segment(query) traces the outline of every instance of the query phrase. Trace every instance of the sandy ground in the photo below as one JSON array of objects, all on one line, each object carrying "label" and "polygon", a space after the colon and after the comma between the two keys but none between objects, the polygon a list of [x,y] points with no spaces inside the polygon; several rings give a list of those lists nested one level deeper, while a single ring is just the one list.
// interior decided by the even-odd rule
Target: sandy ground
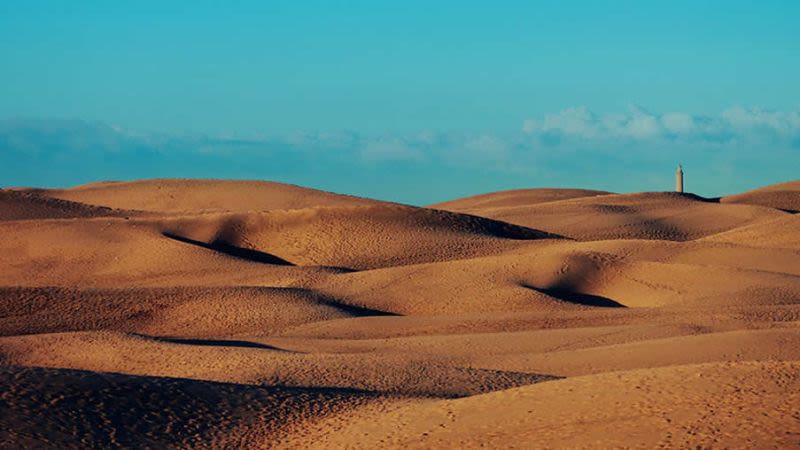
[{"label": "sandy ground", "polygon": [[543,448],[654,447],[789,448],[800,446],[800,208],[800,182],[790,182],[716,199],[670,193],[617,194],[577,189],[531,189],[485,194],[422,208],[341,195],[277,183],[209,180],[151,180],[97,183],[64,190],[0,189],[0,440],[0,448],[184,447],[203,448]]}]

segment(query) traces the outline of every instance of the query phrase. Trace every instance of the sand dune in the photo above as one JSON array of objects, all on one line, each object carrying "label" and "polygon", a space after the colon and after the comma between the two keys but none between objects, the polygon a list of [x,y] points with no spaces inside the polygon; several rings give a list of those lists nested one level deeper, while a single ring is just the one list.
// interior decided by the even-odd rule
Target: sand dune
[{"label": "sand dune", "polygon": [[53,190],[38,189],[30,191],[39,195],[77,202],[114,208],[173,213],[178,212],[208,212],[241,211],[302,208],[316,206],[329,206],[362,205],[376,203],[368,199],[342,195],[286,184],[261,181],[208,180],[179,179],[156,179],[140,181],[93,183],[72,188]]},{"label": "sand dune", "polygon": [[540,203],[527,203],[524,197],[517,198],[518,203],[508,203],[501,206],[481,206],[480,202],[473,206],[470,202],[455,201],[456,208],[449,208],[444,204],[445,209],[496,219],[581,240],[626,239],[646,239],[683,241],[695,239],[772,218],[780,217],[784,212],[771,208],[749,205],[722,204],[688,194],[666,193],[639,193],[635,194],[594,195],[559,201]]},{"label": "sand dune", "polygon": [[432,205],[429,207],[438,209],[449,210],[484,209],[493,208],[512,207],[524,205],[532,205],[576,198],[610,195],[611,192],[581,189],[552,189],[542,188],[540,189],[520,189],[482,194]]},{"label": "sand dune", "polygon": [[[365,307],[403,314],[449,314],[500,311],[555,310],[594,307],[645,307],[694,304],[708,301],[715,296],[727,296],[729,306],[752,301],[753,293],[758,291],[758,302],[793,303],[800,299],[800,254],[794,251],[770,252],[740,248],[734,251],[695,244],[687,251],[681,246],[640,241],[610,241],[599,243],[544,241],[502,255],[342,274],[329,278],[321,286],[322,291]],[[718,260],[713,264],[713,253],[730,257],[732,261]]]},{"label": "sand dune", "polygon": [[703,240],[714,242],[721,242],[753,247],[764,247],[779,250],[786,249],[800,250],[800,216],[794,215],[790,215],[772,220],[734,229],[707,237]]},{"label": "sand dune", "polygon": [[632,447],[643,448],[666,447],[792,447],[800,444],[796,406],[800,400],[800,366],[797,362],[785,363],[764,363],[714,364],[634,371],[573,378],[458,400],[401,405],[380,415],[370,407],[353,414],[358,417],[334,433],[324,429],[306,442],[323,447],[373,447],[412,448],[450,447],[463,448],[484,446],[504,448],[517,447]]},{"label": "sand dune", "polygon": [[615,371],[693,364],[706,362],[755,361],[795,361],[800,359],[800,329],[792,327],[779,329],[753,330],[739,330],[726,332],[697,334],[614,344],[575,349],[563,348],[554,351],[511,355],[487,355],[477,361],[478,365],[515,371],[544,370],[556,375],[567,377]]},{"label": "sand dune", "polygon": [[208,337],[238,335],[276,334],[291,327],[312,322],[371,315],[384,315],[385,313],[346,305],[308,289],[257,287],[219,287],[201,288],[181,287],[177,288],[79,289],[65,288],[0,288],[0,332],[7,335],[95,330],[111,330],[170,336],[199,336]]},{"label": "sand dune", "polygon": [[264,285],[286,288],[300,278],[314,277],[332,271],[325,268],[299,268],[284,264],[273,264],[254,259],[249,255],[236,255],[176,240],[164,235],[163,219],[132,219],[103,218],[83,220],[45,220],[34,222],[0,222],[0,232],[7,238],[0,242],[0,264],[5,268],[0,274],[0,284],[10,286],[88,286],[92,287],[202,285]]},{"label": "sand dune", "polygon": [[[527,240],[559,238],[543,232],[472,216],[396,205],[380,205],[365,207],[323,208],[272,211],[263,213],[205,214],[173,217],[133,218],[103,218],[75,221],[42,220],[34,223],[0,222],[0,231],[8,238],[0,243],[0,262],[9,267],[0,274],[0,281],[10,285],[65,285],[116,286],[121,282],[130,285],[152,284],[193,284],[202,279],[204,284],[228,283],[229,277],[253,279],[256,284],[288,286],[298,277],[307,277],[319,272],[372,268],[462,258],[495,253],[521,245]],[[296,266],[314,266],[306,271]]]},{"label": "sand dune", "polygon": [[254,249],[276,256],[289,263],[306,266],[311,265],[336,266],[351,269],[365,269],[453,259],[481,255],[517,245],[515,241],[554,238],[559,236],[484,218],[435,210],[396,205],[313,208],[233,216],[194,217],[163,223],[165,233],[199,242]]},{"label": "sand dune", "polygon": [[306,389],[205,382],[175,378],[143,377],[70,370],[53,370],[5,367],[0,369],[0,377],[4,386],[8,386],[0,396],[4,412],[0,417],[0,435],[4,443],[22,447],[84,448],[89,447],[165,447],[212,448],[281,444],[294,431],[302,435],[310,423],[376,400],[376,395],[349,390],[325,389]]},{"label": "sand dune", "polygon": [[337,387],[418,397],[461,397],[545,381],[558,378],[531,372],[513,372],[465,367],[444,358],[394,354],[388,353],[365,359],[361,354],[336,353],[324,354],[293,351],[251,340],[224,340],[157,338],[152,336],[116,334],[105,332],[86,332],[80,333],[42,334],[0,338],[0,357],[8,365],[56,368],[67,368],[138,375],[154,375],[246,384],[260,384],[317,388]]},{"label": "sand dune", "polygon": [[791,181],[761,188],[739,194],[721,197],[720,201],[724,203],[735,203],[767,206],[773,208],[780,209],[792,212],[800,212],[800,181]]},{"label": "sand dune", "polygon": [[136,214],[134,211],[114,210],[110,208],[89,205],[81,203],[42,196],[26,192],[0,189],[0,221],[63,218],[78,218],[108,216],[126,216]]},{"label": "sand dune", "polygon": [[422,208],[340,195],[280,183],[210,180],[148,180],[100,183],[60,190],[26,189],[0,190],[0,380],[0,442],[9,447],[316,447],[320,448],[585,447],[787,447],[800,445],[800,397],[800,228],[795,204],[798,181],[717,199],[670,193],[615,194],[581,189],[530,189],[486,194]]}]

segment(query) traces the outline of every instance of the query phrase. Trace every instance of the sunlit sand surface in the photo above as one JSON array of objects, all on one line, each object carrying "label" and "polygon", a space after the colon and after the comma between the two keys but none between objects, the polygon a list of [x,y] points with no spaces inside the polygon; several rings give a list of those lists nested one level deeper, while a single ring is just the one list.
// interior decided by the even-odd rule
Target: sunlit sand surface
[{"label": "sunlit sand surface", "polygon": [[675,193],[618,194],[578,189],[534,189],[485,194],[421,208],[329,193],[279,183],[209,180],[152,180],[97,183],[64,190],[0,189],[0,448],[150,447],[337,448],[746,447],[800,447],[800,214],[800,182],[791,182],[715,199]]}]

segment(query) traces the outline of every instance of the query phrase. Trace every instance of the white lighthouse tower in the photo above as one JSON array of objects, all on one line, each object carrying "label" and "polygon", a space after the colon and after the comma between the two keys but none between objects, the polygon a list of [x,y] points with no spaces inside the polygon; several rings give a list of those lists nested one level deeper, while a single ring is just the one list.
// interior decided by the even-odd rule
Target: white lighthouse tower
[{"label": "white lighthouse tower", "polygon": [[676,179],[675,177],[676,183],[675,188],[676,192],[681,193],[685,192],[684,191],[683,173],[682,166],[679,164],[676,171]]}]

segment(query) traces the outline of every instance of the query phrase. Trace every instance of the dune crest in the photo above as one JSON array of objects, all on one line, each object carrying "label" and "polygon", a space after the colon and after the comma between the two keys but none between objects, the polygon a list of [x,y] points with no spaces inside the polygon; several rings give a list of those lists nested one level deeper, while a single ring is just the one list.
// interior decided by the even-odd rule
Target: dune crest
[{"label": "dune crest", "polygon": [[375,203],[368,199],[337,194],[283,183],[260,181],[181,179],[153,179],[136,181],[91,183],[67,189],[32,190],[39,195],[105,207],[167,213],[196,212],[225,212],[278,209],[302,208],[312,206],[360,205]]}]

